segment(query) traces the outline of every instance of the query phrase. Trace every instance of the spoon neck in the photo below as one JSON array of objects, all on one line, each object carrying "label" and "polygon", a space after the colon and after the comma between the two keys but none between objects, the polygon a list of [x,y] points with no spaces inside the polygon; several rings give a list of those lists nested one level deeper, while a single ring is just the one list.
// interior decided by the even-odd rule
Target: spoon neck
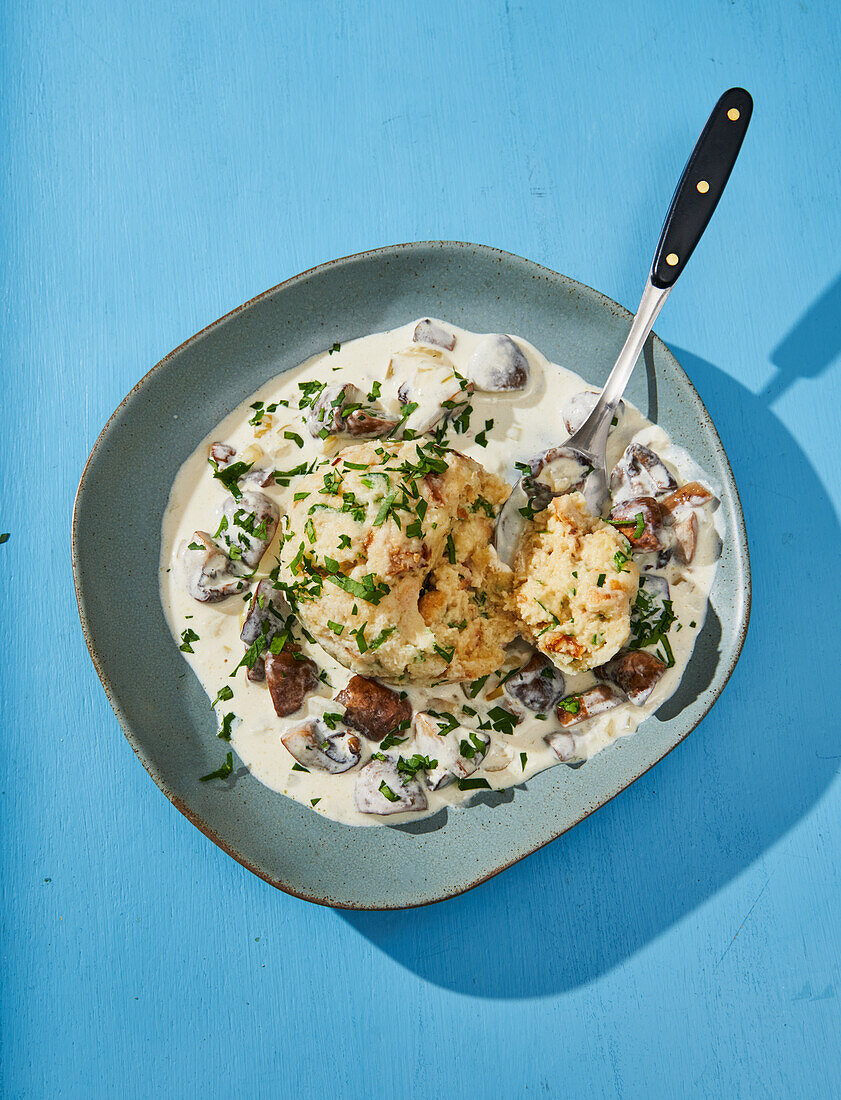
[{"label": "spoon neck", "polygon": [[596,404],[586,421],[574,434],[569,441],[569,445],[594,457],[598,464],[603,464],[609,427],[640,354],[671,288],[659,288],[654,286],[649,277],[628,335]]},{"label": "spoon neck", "polygon": [[636,363],[656,320],[672,288],[659,288],[654,286],[650,278],[647,282],[627,337],[602,392],[602,400],[614,410],[622,397]]}]

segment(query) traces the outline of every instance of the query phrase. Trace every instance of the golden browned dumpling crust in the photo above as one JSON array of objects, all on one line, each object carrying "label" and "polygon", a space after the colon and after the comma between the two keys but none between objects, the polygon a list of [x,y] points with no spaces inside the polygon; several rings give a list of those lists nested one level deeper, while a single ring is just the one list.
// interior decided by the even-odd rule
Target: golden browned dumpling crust
[{"label": "golden browned dumpling crust", "polygon": [[287,586],[303,625],[335,659],[358,673],[396,683],[429,684],[473,680],[502,666],[505,647],[518,632],[510,606],[512,571],[500,562],[491,544],[495,515],[510,491],[507,484],[469,458],[427,440],[410,442],[376,441],[346,448],[295,483],[295,500],[286,518],[279,579]]},{"label": "golden browned dumpling crust", "polygon": [[536,517],[535,528],[523,542],[514,564],[515,582],[513,605],[528,638],[560,668],[572,672],[586,671],[609,660],[630,636],[630,605],[638,590],[639,573],[626,538],[604,521],[589,514],[582,493],[576,492],[554,498],[546,509]]}]

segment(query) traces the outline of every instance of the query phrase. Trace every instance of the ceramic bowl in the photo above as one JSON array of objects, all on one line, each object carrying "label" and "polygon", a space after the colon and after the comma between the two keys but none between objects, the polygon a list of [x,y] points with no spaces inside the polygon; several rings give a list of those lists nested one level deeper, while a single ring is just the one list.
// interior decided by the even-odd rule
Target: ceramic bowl
[{"label": "ceramic bowl", "polygon": [[284,891],[324,905],[369,909],[405,908],[433,902],[464,892],[561,835],[637,779],[687,736],[714,704],[737,663],[749,616],[750,578],[747,542],[737,490],[722,444],[698,393],[664,343],[652,336],[628,388],[628,398],[690,452],[720,487],[726,536],[706,623],[679,691],[630,737],[618,741],[577,770],[559,765],[508,791],[478,794],[468,809],[449,810],[413,825],[357,829],[333,822],[264,787],[240,767],[226,783],[201,784],[198,777],[218,767],[222,756],[208,699],[172,641],[160,605],[157,576],[162,515],[176,471],[206,433],[263,382],[331,345],[400,325],[418,316],[435,315],[471,330],[517,332],[550,358],[601,385],[627,333],[630,314],[602,294],[530,261],[486,247],[452,242],[424,242],[384,248],[320,265],[273,288],[205,328],[157,364],[119,405],[93,448],[79,486],[73,524],[73,563],[81,621],[95,667],[126,737],[157,785],[189,820],[245,867]]}]

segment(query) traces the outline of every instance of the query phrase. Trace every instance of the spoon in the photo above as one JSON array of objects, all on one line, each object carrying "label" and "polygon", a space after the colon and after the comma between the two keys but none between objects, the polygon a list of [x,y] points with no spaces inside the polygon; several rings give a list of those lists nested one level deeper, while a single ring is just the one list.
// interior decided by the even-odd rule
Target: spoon
[{"label": "spoon", "polygon": [[[607,500],[606,446],[610,425],[639,356],[664,303],[707,226],[726,185],[743,142],[753,107],[751,95],[742,88],[730,88],[717,102],[687,162],[669,207],[643,294],[625,343],[590,415],[562,446],[593,468],[587,479],[588,504],[601,515]],[[520,477],[502,508],[496,522],[493,541],[500,559],[511,566],[528,521],[554,494],[544,485],[535,486],[530,476]]]}]

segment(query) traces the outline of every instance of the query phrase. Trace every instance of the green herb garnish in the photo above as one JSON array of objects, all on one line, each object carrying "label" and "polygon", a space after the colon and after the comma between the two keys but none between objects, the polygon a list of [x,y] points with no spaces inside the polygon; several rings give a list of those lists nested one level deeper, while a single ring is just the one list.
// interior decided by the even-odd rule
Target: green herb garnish
[{"label": "green herb garnish", "polygon": [[492,789],[489,783],[486,779],[480,777],[474,778],[458,779],[457,784],[460,791],[469,791],[483,789]]},{"label": "green herb garnish", "polygon": [[243,496],[238,484],[238,479],[244,476],[251,470],[254,464],[241,461],[235,462],[221,468],[215,460],[209,459],[210,463],[214,468],[213,477],[221,482],[229,491],[236,500]]},{"label": "green herb garnish", "polygon": [[219,691],[216,697],[211,704],[211,708],[213,708],[220,702],[229,700],[233,698],[233,692],[230,686],[226,685],[219,689]]},{"label": "green herb garnish", "polygon": [[379,791],[388,801],[393,803],[400,801],[400,796],[393,791],[383,780],[379,786]]},{"label": "green herb garnish", "polygon": [[182,644],[178,647],[182,652],[194,654],[191,643],[200,640],[198,634],[190,628],[186,628],[181,635],[181,640]]},{"label": "green herb garnish", "polygon": [[206,782],[216,778],[225,779],[231,775],[233,770],[233,756],[232,752],[228,752],[224,763],[216,770],[204,776],[200,777],[200,782]]}]

